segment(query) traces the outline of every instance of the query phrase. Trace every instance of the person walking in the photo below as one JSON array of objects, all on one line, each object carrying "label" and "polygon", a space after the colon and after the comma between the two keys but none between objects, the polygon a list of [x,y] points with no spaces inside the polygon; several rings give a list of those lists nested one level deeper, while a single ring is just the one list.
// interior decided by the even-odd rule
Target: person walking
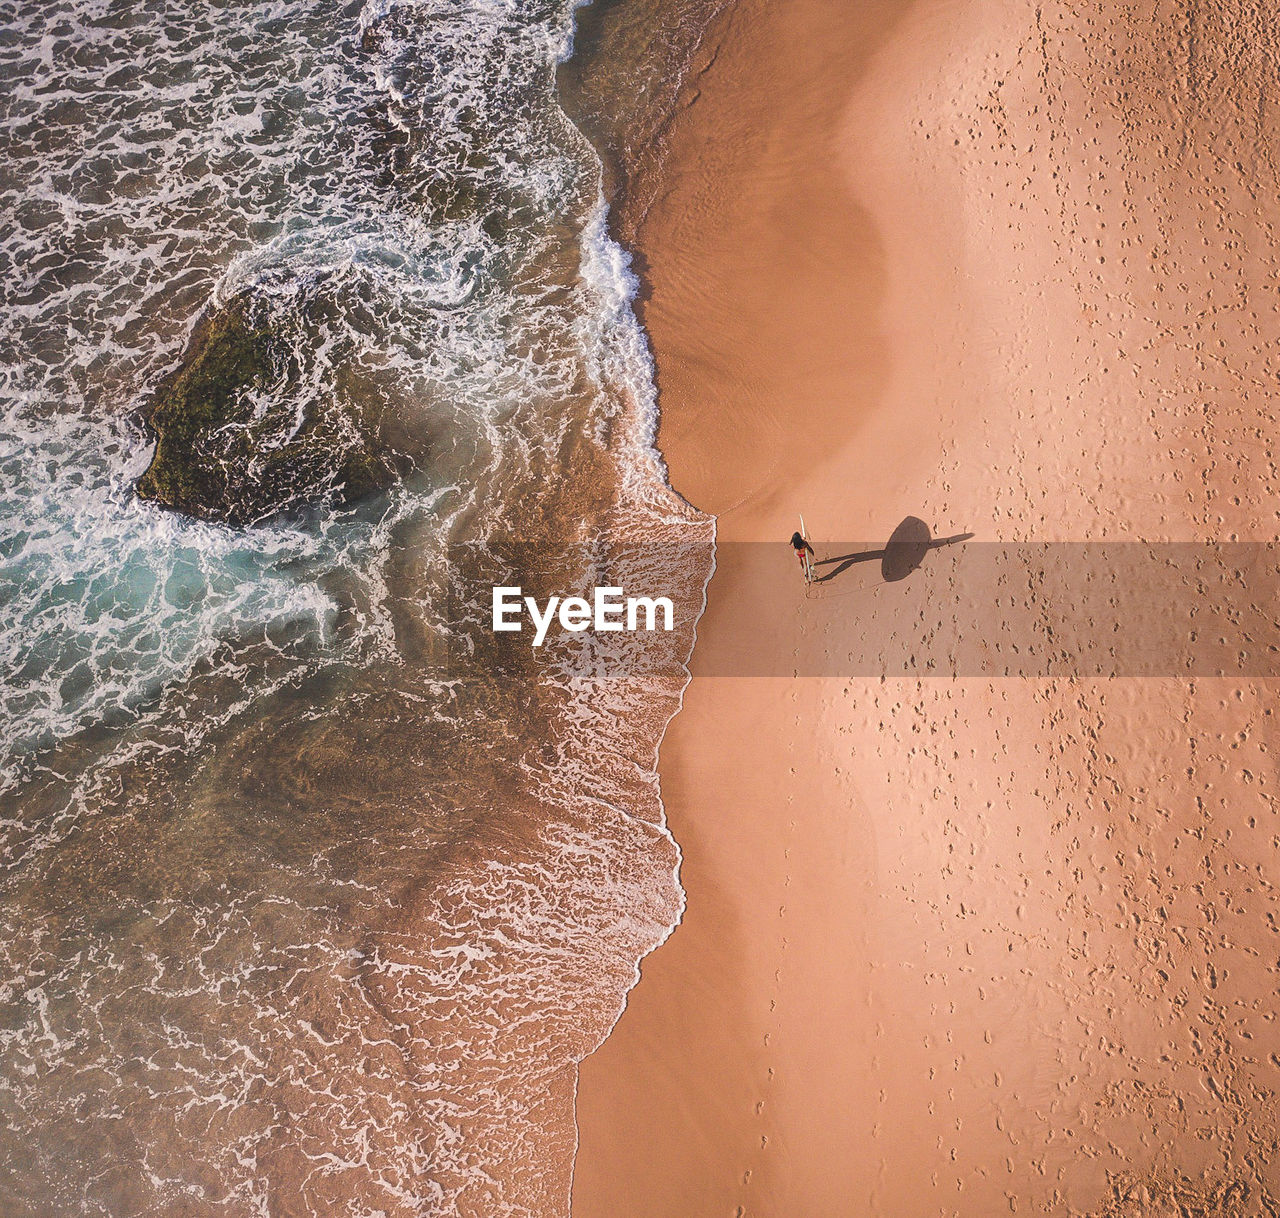
[{"label": "person walking", "polygon": [[813,548],[801,533],[797,531],[792,535],[791,544],[795,552],[805,578],[808,583],[813,577],[813,562],[815,555]]}]

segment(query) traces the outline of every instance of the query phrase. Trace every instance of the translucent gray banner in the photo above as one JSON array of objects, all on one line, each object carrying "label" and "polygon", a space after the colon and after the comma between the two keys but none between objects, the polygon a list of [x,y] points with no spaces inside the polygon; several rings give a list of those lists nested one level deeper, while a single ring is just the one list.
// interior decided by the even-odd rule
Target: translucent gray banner
[{"label": "translucent gray banner", "polygon": [[[994,543],[965,538],[932,539],[927,534],[895,544],[815,544],[814,582],[806,586],[790,548],[732,544],[720,547],[712,601],[713,617],[693,658],[693,672],[701,675],[992,677],[1269,677],[1280,675],[1280,549],[1269,543]],[[735,607],[759,596],[759,615],[736,613]]]},{"label": "translucent gray banner", "polygon": [[[897,531],[890,543],[814,542],[813,580],[807,583],[797,556],[788,543],[720,543],[690,669],[698,677],[1212,677],[1267,678],[1280,675],[1280,544],[1271,542],[1179,543],[999,543],[961,536],[935,538],[917,521],[918,528]],[[597,633],[592,624],[568,633],[553,620],[541,648],[533,649],[531,632],[503,634],[498,654],[554,665],[565,674],[628,676],[685,659],[699,598],[690,595],[690,573],[707,570],[708,549],[693,545],[686,551],[616,554],[578,587],[561,591],[591,599],[593,587],[618,585],[625,596],[671,597],[674,608],[673,632]],[[526,555],[502,560],[503,583],[532,585],[546,598],[545,564]],[[458,590],[472,620],[489,622],[492,583]],[[627,571],[645,573],[640,583],[624,578]]]}]

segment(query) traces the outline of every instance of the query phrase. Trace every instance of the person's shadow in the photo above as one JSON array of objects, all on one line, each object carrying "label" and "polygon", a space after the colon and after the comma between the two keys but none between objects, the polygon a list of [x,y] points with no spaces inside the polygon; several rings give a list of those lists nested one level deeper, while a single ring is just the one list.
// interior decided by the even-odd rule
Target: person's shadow
[{"label": "person's shadow", "polygon": [[917,517],[909,516],[898,525],[883,549],[867,551],[824,559],[815,563],[816,567],[834,566],[833,570],[819,577],[816,582],[822,583],[831,581],[855,564],[880,559],[882,579],[886,584],[903,580],[919,567],[930,550],[965,541],[973,537],[974,533],[965,533],[946,538],[934,539],[928,525]]}]

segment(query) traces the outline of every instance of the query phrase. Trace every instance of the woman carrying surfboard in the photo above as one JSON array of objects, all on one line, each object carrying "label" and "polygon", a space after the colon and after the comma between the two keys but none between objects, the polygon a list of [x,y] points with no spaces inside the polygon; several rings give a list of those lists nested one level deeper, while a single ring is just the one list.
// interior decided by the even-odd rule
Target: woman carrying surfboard
[{"label": "woman carrying surfboard", "polygon": [[793,532],[791,543],[800,564],[806,583],[810,583],[814,576],[813,562],[815,555],[812,547],[804,535],[803,530],[803,518],[801,518],[802,531]]}]

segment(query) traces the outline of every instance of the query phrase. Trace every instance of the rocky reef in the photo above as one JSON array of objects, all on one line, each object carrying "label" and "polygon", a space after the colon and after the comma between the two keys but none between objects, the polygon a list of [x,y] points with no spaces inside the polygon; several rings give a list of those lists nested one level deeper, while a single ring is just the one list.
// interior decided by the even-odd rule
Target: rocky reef
[{"label": "rocky reef", "polygon": [[140,497],[197,518],[244,526],[323,499],[347,504],[387,487],[405,474],[425,455],[390,409],[341,361],[341,344],[327,341],[305,303],[269,301],[249,288],[202,317],[177,368],[159,386],[141,413],[157,444],[151,462],[135,486]]}]

